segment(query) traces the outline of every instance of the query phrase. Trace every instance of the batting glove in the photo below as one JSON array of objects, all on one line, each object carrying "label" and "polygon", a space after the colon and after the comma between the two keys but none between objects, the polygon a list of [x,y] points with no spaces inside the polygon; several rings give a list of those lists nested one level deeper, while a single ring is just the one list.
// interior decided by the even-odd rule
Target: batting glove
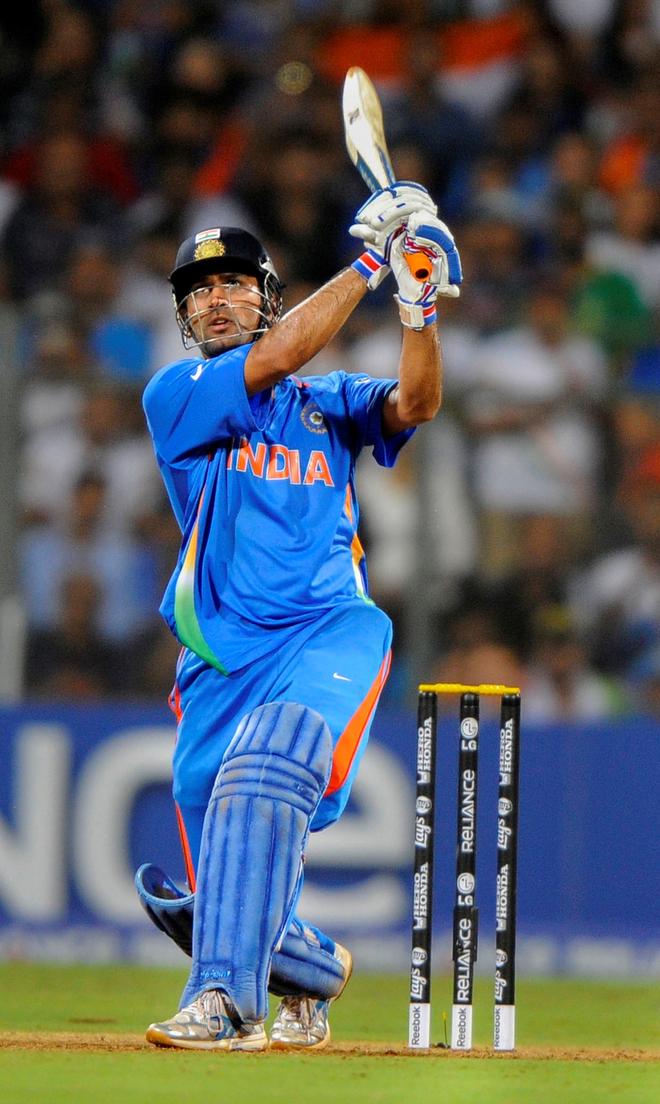
[{"label": "batting glove", "polygon": [[372,194],[356,213],[355,220],[349,229],[349,234],[364,241],[367,245],[387,261],[393,233],[399,230],[413,212],[423,211],[433,218],[437,213],[437,208],[426,189],[413,182],[404,181],[395,183]]},{"label": "batting glove", "polygon": [[[460,258],[452,235],[447,226],[436,217],[422,211],[413,213],[409,218],[406,230],[393,241],[390,253],[390,265],[397,281],[398,291],[394,298],[398,304],[402,323],[409,328],[420,330],[436,321],[436,309],[435,304],[437,296],[458,297],[462,280]],[[430,270],[422,281],[415,276],[416,259],[421,255],[425,259]]]},{"label": "batting glove", "polygon": [[402,248],[405,253],[424,254],[431,263],[431,273],[427,278],[428,282],[436,286],[440,295],[455,298],[460,295],[460,285],[463,279],[460,258],[454,238],[446,224],[436,217],[428,215],[426,211],[422,210],[412,214],[408,219],[405,238]]}]

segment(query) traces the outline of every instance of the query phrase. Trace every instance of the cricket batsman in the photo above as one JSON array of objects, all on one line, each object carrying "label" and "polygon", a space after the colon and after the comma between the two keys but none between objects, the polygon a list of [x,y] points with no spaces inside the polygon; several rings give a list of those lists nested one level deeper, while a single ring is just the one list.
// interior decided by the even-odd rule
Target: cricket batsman
[{"label": "cricket batsman", "polygon": [[[359,452],[368,446],[378,464],[391,467],[416,426],[435,417],[441,402],[441,359],[436,322],[436,297],[458,295],[462,276],[456,245],[425,188],[402,181],[373,194],[357,213],[349,232],[363,241],[363,254],[288,314],[282,314],[282,284],[264,247],[247,231],[231,227],[204,228],[181,244],[170,279],[186,357],[161,369],[145,387],[144,408],[159,468],[183,536],[180,553],[160,610],[182,646],[171,701],[178,723],[173,765],[173,789],[190,891],[185,895],[161,870],[147,863],[136,874],[137,891],[150,918],[192,956],[192,969],[175,1015],[149,1026],[146,1039],[158,1046],[223,1051],[322,1048],[329,1040],[328,1008],[350,980],[351,953],[297,915],[307,836],[336,822],[346,806],[390,664],[391,621],[368,596],[366,567],[359,539],[354,473]],[[403,330],[398,379],[383,380],[338,371],[324,377],[295,375],[331,340],[368,292],[392,272]],[[430,274],[424,283],[415,278],[405,258],[421,252],[429,259]],[[265,1030],[269,991],[282,999],[269,1039]]]}]

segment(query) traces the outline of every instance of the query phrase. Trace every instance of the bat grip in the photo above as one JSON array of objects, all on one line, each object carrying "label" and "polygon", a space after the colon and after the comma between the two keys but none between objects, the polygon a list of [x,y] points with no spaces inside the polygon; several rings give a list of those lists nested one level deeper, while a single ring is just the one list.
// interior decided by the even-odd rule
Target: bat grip
[{"label": "bat grip", "polygon": [[412,275],[418,282],[422,283],[428,280],[431,274],[431,265],[427,256],[423,253],[405,252],[403,254]]}]

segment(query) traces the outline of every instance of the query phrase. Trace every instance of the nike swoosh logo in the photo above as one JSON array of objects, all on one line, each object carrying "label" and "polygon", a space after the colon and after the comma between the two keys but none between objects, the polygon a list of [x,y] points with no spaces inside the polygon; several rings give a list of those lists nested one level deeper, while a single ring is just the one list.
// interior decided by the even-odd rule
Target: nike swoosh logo
[{"label": "nike swoosh logo", "polygon": [[198,380],[201,376],[205,365],[200,364],[196,370],[191,376],[190,378],[194,381]]},{"label": "nike swoosh logo", "polygon": [[342,675],[336,672],[333,673],[333,678],[338,680],[347,681],[352,681],[349,677],[345,676]]}]

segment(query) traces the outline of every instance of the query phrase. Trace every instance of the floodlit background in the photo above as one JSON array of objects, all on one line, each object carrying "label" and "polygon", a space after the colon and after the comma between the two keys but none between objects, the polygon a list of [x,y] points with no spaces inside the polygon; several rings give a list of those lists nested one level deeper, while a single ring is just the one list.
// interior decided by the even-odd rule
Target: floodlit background
[{"label": "floodlit background", "polygon": [[[276,261],[289,308],[354,257],[348,226],[366,191],[344,150],[339,93],[346,68],[362,64],[379,87],[395,170],[428,186],[456,237],[466,273],[463,295],[439,308],[446,374],[445,407],[388,473],[365,457],[360,469],[361,523],[373,595],[396,621],[395,664],[348,817],[312,847],[307,911],[359,948],[365,965],[405,967],[409,927],[415,686],[421,680],[509,682],[524,689],[520,896],[521,970],[619,975],[660,973],[657,865],[651,857],[660,729],[660,140],[660,5],[654,0],[513,2],[485,0],[175,2],[171,0],[44,1],[0,18],[0,359],[2,370],[0,430],[0,957],[163,960],[169,947],[142,919],[130,884],[136,864],[150,858],[182,875],[167,785],[174,725],[164,705],[178,651],[156,610],[177,553],[178,535],[160,483],[140,408],[141,390],[158,367],[182,354],[167,281],[179,241],[196,229],[223,224],[245,226],[261,237]],[[395,373],[401,332],[389,283],[367,300],[308,371]],[[447,964],[451,866],[454,843],[455,701],[443,706],[441,849],[437,917]],[[495,716],[487,707],[481,874],[485,930],[492,918]]]}]

